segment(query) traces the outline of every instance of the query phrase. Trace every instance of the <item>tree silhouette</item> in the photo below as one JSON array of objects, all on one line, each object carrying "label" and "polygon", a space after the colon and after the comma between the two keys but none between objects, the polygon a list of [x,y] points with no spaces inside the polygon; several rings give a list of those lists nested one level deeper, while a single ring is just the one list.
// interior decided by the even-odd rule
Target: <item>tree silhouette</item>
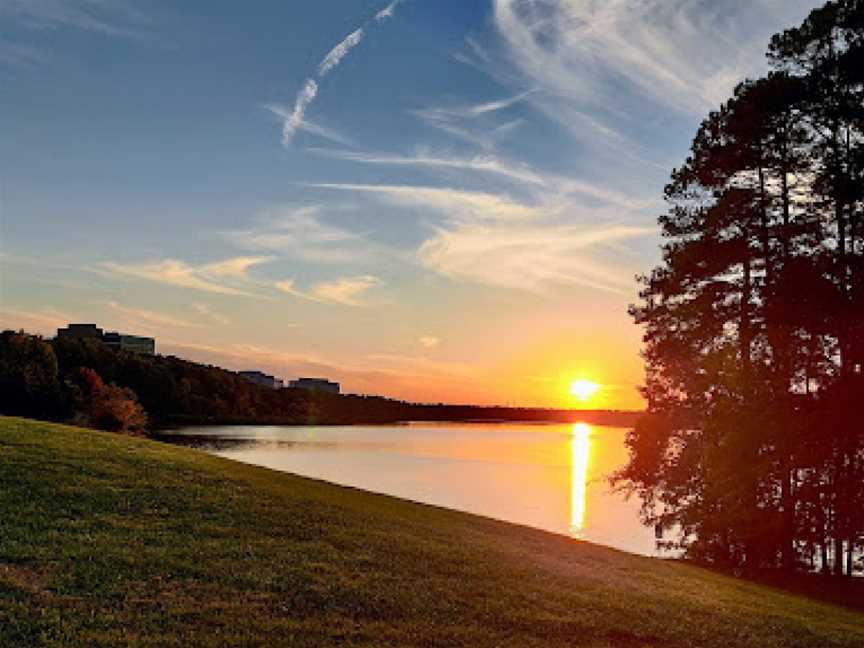
[{"label": "tree silhouette", "polygon": [[664,240],[662,264],[641,279],[641,303],[630,308],[636,322],[644,326],[647,414],[628,436],[631,459],[612,481],[642,496],[644,522],[670,530],[665,546],[685,549],[691,557],[735,569],[831,567],[835,574],[852,574],[855,550],[864,541],[864,429],[859,416],[864,389],[864,17],[864,0],[843,0],[813,11],[801,26],[773,37],[768,55],[773,70],[765,77],[740,83],[732,98],[702,122],[685,163],[674,171],[665,192],[668,209],[659,219]]}]

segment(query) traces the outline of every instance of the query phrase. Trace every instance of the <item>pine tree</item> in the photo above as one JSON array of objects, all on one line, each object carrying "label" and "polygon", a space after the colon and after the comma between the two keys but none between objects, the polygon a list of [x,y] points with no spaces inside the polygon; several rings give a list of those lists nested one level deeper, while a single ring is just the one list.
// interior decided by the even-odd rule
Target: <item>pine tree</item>
[{"label": "pine tree", "polygon": [[632,460],[614,481],[642,495],[644,522],[678,530],[677,539],[669,544],[685,548],[692,557],[734,568],[783,567],[790,570],[802,564],[832,561],[835,573],[851,573],[854,549],[864,541],[864,427],[856,414],[864,394],[864,106],[864,0],[844,0],[813,11],[801,26],[773,37],[768,55],[774,70],[764,78],[741,83],[730,100],[701,123],[686,163],[674,172],[665,193],[669,209],[659,220],[664,239],[662,264],[642,279],[641,304],[630,309],[637,323],[644,325],[647,415],[628,437]]}]

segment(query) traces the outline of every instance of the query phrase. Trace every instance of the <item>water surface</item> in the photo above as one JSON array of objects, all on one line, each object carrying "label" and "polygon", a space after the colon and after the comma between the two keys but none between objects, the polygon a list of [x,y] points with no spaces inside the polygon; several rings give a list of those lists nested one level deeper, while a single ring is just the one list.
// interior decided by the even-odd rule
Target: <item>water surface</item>
[{"label": "water surface", "polygon": [[423,423],[385,426],[285,427],[232,426],[224,427],[189,427],[169,432],[165,440],[199,448],[238,461],[536,527],[645,555],[655,555],[653,531],[638,524],[638,499],[627,500],[609,490],[607,476],[626,462],[625,429],[581,424],[529,424]]}]

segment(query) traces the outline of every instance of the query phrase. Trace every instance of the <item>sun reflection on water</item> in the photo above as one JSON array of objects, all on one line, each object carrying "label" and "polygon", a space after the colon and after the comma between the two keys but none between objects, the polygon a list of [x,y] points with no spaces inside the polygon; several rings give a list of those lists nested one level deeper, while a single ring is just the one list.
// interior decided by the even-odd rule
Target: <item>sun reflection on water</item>
[{"label": "sun reflection on water", "polygon": [[571,535],[575,537],[581,537],[585,521],[587,476],[590,458],[591,446],[591,427],[583,423],[573,424],[571,440],[571,516],[570,525]]}]

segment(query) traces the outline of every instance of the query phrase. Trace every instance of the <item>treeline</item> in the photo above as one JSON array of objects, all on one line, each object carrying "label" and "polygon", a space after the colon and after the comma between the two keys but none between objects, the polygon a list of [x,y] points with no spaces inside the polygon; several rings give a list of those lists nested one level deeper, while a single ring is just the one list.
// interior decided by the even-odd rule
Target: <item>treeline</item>
[{"label": "treeline", "polygon": [[638,412],[619,410],[570,410],[539,408],[521,408],[494,406],[426,404],[403,403],[407,415],[401,420],[428,421],[494,421],[575,423],[580,422],[604,426],[628,427],[634,425],[640,416]]},{"label": "treeline", "polygon": [[813,11],[802,25],[772,37],[768,54],[771,70],[766,77],[740,83],[732,98],[702,122],[685,163],[674,171],[665,192],[669,210],[659,218],[664,239],[662,264],[642,279],[641,303],[631,309],[637,323],[644,325],[647,414],[628,437],[632,460],[616,479],[642,496],[644,521],[673,533],[670,545],[684,548],[691,557],[732,569],[820,570],[852,575],[864,544],[864,135],[864,0],[841,0]]},{"label": "treeline", "polygon": [[389,423],[413,420],[445,421],[452,420],[573,421],[613,425],[632,425],[633,413],[605,411],[578,413],[562,410],[415,404],[375,396],[339,395],[295,389],[270,389],[253,384],[238,374],[215,366],[199,364],[171,356],[148,356],[114,350],[98,340],[60,338],[48,340],[21,332],[6,331],[0,334],[0,413],[82,424],[105,429],[140,431],[146,423],[150,428],[187,424],[330,424]]}]

